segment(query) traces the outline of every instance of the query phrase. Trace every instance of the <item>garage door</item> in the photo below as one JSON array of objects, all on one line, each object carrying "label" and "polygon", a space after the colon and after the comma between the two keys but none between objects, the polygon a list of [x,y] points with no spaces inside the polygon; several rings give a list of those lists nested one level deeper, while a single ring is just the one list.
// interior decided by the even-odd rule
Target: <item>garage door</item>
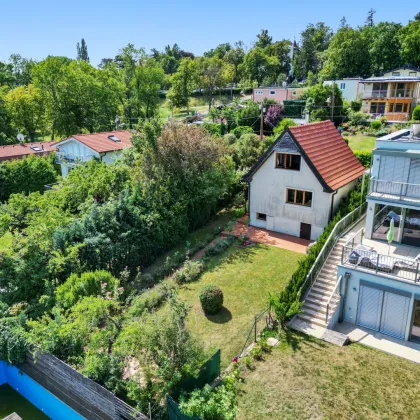
[{"label": "garage door", "polygon": [[366,286],[361,284],[360,289],[356,324],[400,339],[404,339],[407,324],[410,300],[410,297],[388,291]]},{"label": "garage door", "polygon": [[357,324],[364,327],[374,330],[379,331],[381,316],[381,312],[383,295],[383,291],[365,286],[360,286],[358,309],[357,320]]}]

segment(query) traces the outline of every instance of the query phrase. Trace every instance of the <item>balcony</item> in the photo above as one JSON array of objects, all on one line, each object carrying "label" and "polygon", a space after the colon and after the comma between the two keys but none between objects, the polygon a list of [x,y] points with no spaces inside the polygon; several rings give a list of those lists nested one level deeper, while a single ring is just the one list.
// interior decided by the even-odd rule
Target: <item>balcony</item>
[{"label": "balcony", "polygon": [[409,204],[420,204],[420,185],[401,182],[390,181],[384,180],[379,180],[375,178],[371,178],[369,184],[368,197],[383,199],[389,201],[394,201],[405,202]]},{"label": "balcony", "polygon": [[381,99],[385,100],[390,99],[412,99],[413,97],[414,89],[394,89],[388,90],[382,89],[384,90],[379,90],[365,91],[363,94],[363,99]]},{"label": "balcony", "polygon": [[396,243],[392,243],[390,247],[386,242],[373,240],[364,239],[364,229],[361,229],[343,246],[341,258],[341,264],[350,268],[368,272],[380,275],[388,275],[400,280],[412,283],[413,282],[420,285],[420,248]]},{"label": "balcony", "polygon": [[55,163],[60,164],[74,165],[81,164],[85,163],[93,158],[93,155],[87,155],[81,156],[79,155],[62,152],[58,152],[56,153],[55,154]]}]

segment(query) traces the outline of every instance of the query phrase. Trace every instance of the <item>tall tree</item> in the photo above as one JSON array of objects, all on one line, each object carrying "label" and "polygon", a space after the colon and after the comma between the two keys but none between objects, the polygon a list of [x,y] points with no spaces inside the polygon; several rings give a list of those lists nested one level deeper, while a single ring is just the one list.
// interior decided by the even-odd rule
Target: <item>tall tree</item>
[{"label": "tall tree", "polygon": [[83,37],[79,45],[79,41],[77,44],[77,60],[82,60],[87,62],[91,61],[89,59],[87,45],[84,39]]},{"label": "tall tree", "polygon": [[338,30],[336,34],[332,37],[328,48],[321,56],[323,63],[323,67],[320,73],[322,79],[340,78],[347,77],[358,77],[356,76],[366,77],[370,76],[369,41],[363,34],[362,30],[346,27]]},{"label": "tall tree", "polygon": [[240,65],[239,69],[242,73],[244,79],[250,86],[254,82],[260,84],[265,83],[270,84],[275,82],[279,73],[280,64],[278,58],[275,56],[270,56],[265,49],[255,47],[247,53],[244,57],[243,63]]},{"label": "tall tree", "polygon": [[405,64],[410,64],[414,66],[420,66],[420,21],[414,20],[416,21],[410,21],[406,26],[402,27],[400,31],[401,49],[401,53],[402,59]]},{"label": "tall tree", "polygon": [[210,109],[212,105],[213,99],[213,94],[215,89],[220,88],[226,83],[223,76],[223,69],[224,65],[223,61],[215,57],[210,58],[202,57],[199,63],[199,72],[201,80],[201,84],[208,92],[209,96],[209,100],[208,104]]},{"label": "tall tree", "polygon": [[31,59],[27,59],[18,54],[13,54],[9,57],[9,61],[12,66],[15,79],[15,86],[27,85],[31,83],[31,76],[30,74],[31,70],[36,63]]},{"label": "tall tree", "polygon": [[313,74],[317,74],[321,68],[321,63],[320,56],[328,47],[333,34],[332,29],[325,24],[326,23],[320,22],[315,25],[311,24],[307,25],[306,29],[301,32],[301,36],[300,45],[296,52],[294,59],[294,75],[299,78],[306,78],[310,70]]},{"label": "tall tree", "polygon": [[239,41],[234,44],[234,48],[232,48],[225,54],[224,59],[227,63],[231,64],[234,68],[234,83],[239,83],[240,78],[239,67],[241,63],[242,63],[245,55],[243,41]]},{"label": "tall tree", "polygon": [[23,129],[29,136],[32,142],[34,140],[34,136],[37,130],[43,130],[45,127],[45,119],[46,103],[45,96],[41,90],[31,84],[27,86],[19,86],[14,89],[9,91],[5,97],[5,106],[12,120],[14,127],[18,129]]},{"label": "tall tree", "polygon": [[376,12],[372,7],[368,12],[365,23],[365,26],[369,27],[373,27],[374,25],[374,16]]},{"label": "tall tree", "polygon": [[348,26],[347,21],[345,16],[343,16],[340,21],[340,28],[344,28]]},{"label": "tall tree", "polygon": [[260,34],[257,35],[257,40],[255,43],[255,47],[264,48],[268,46],[272,43],[272,37],[268,35],[268,30],[264,29],[262,29]]},{"label": "tall tree", "polygon": [[420,23],[420,12],[418,13],[414,16],[414,20],[417,21],[419,21]]}]

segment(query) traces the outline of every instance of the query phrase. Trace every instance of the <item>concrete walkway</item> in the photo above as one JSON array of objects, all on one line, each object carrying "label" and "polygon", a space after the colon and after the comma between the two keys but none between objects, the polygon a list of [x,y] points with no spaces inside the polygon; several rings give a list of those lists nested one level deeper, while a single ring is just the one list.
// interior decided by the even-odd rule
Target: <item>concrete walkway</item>
[{"label": "concrete walkway", "polygon": [[416,363],[420,363],[420,344],[397,339],[347,322],[337,323],[334,330],[346,335],[349,337],[350,341],[359,343],[372,348],[409,360]]},{"label": "concrete walkway", "polygon": [[251,241],[285,249],[299,253],[306,254],[307,248],[311,241],[289,235],[271,231],[261,228],[250,226],[245,223],[245,219],[238,219],[238,223],[234,227],[232,233],[236,236],[246,235],[249,239]]}]

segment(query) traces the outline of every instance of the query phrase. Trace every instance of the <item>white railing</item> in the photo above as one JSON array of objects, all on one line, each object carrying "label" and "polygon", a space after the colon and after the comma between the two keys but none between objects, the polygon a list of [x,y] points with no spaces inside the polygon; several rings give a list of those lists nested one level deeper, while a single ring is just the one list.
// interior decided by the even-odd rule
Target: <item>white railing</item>
[{"label": "white railing", "polygon": [[330,310],[332,300],[334,297],[339,298],[341,297],[341,295],[338,291],[338,294],[337,292],[341,286],[342,276],[340,276],[331,294],[327,303],[326,312],[326,316],[325,321],[327,325],[328,323],[328,321]]},{"label": "white railing", "polygon": [[388,94],[388,89],[383,89],[381,90],[374,90],[366,92],[364,92],[363,97],[364,99],[371,98],[412,98],[413,96],[413,89],[391,89]]},{"label": "white railing", "polygon": [[308,273],[302,285],[302,290],[304,293],[302,300],[304,300],[309,292],[310,288],[329,255],[339,239],[341,234],[357,221],[361,218],[362,214],[366,211],[367,204],[366,202],[347,215],[336,224],[328,237],[323,247],[319,253],[314,263]]},{"label": "white railing", "polygon": [[369,184],[369,190],[368,194],[376,193],[385,194],[390,196],[394,196],[396,199],[401,200],[407,197],[410,198],[420,198],[420,185],[394,181],[383,180],[379,180],[375,178],[371,178]]}]

